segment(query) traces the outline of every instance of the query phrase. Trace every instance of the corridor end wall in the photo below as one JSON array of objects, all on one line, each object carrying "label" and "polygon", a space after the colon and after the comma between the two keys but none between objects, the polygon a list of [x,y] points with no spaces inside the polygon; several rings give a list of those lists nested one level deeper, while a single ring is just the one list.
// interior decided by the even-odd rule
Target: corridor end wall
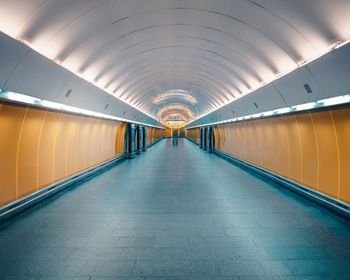
[{"label": "corridor end wall", "polygon": [[[246,121],[222,125],[218,125],[215,129],[216,149],[221,152],[263,168],[346,203],[350,203],[350,107],[327,109]],[[189,137],[194,140],[198,138],[198,132],[193,129],[187,132]]]}]

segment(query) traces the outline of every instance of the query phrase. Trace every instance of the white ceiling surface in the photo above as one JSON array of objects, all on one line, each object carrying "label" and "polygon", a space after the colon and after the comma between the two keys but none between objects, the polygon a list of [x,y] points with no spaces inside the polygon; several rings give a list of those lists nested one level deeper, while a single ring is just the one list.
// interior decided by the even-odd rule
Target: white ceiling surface
[{"label": "white ceiling surface", "polygon": [[[172,108],[179,103],[193,111],[195,117],[201,116],[241,97],[247,92],[274,78],[280,74],[295,68],[299,63],[323,52],[332,44],[339,41],[343,42],[350,38],[350,0],[344,0],[141,0],[0,0],[0,30],[16,39],[22,39],[34,49],[62,66],[96,84],[110,94],[151,115],[156,116],[158,111]],[[259,91],[265,92],[266,99],[262,101],[268,108],[271,104],[282,103],[289,99],[294,100],[295,93],[287,83],[278,90],[286,90],[283,102],[276,94],[273,84]],[[157,105],[152,103],[153,98],[169,90],[176,89],[186,90],[198,100],[197,104],[190,106],[184,99],[172,97]],[[299,82],[299,87],[305,82],[313,83],[312,77],[314,73],[304,69],[291,74],[291,80]],[[65,87],[67,71],[58,78],[49,78],[59,86]],[[34,63],[36,54],[30,53],[21,63]],[[76,99],[71,101],[77,106],[89,101],[80,99],[81,95],[76,95]],[[315,88],[328,87],[316,82]],[[12,76],[11,80],[14,86],[18,77]],[[318,74],[323,75],[322,69],[318,69]],[[244,97],[237,104],[246,102]],[[330,63],[337,63],[331,59]],[[59,67],[55,65],[51,69]]]},{"label": "white ceiling surface", "polygon": [[[63,104],[118,117],[125,119],[157,126],[163,126],[159,122],[145,114],[123,102],[115,98],[88,82],[82,79],[34,51],[28,47],[0,32],[0,89],[26,94],[30,96]],[[69,91],[71,95],[65,97]]]},{"label": "white ceiling surface", "polygon": [[[225,106],[189,124],[189,127],[212,123],[223,120],[227,120],[239,117],[246,116],[268,111],[307,103],[338,96],[345,95],[350,93],[350,84],[349,80],[350,66],[350,44],[345,46],[332,52],[285,76],[232,103]],[[312,91],[311,93],[306,92],[304,85],[308,84]]]}]

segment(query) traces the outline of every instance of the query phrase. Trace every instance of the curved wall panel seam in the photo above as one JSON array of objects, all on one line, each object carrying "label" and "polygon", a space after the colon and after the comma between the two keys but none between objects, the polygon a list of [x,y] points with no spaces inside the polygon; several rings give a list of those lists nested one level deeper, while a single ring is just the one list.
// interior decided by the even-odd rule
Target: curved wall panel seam
[{"label": "curved wall panel seam", "polygon": [[59,117],[55,131],[53,142],[52,159],[52,181],[55,181],[55,166],[56,150],[57,140],[60,124],[60,122],[62,118],[63,113],[61,111],[59,114]]},{"label": "curved wall panel seam", "polygon": [[37,165],[36,172],[36,189],[38,192],[39,188],[39,165],[40,151],[42,136],[43,129],[47,113],[47,111],[45,111],[44,115],[41,122],[39,135],[39,139],[37,147],[37,155],[36,163],[37,161],[36,167]]},{"label": "curved wall panel seam", "polygon": [[[302,138],[300,130],[300,126],[297,119],[295,115],[294,114],[294,118],[298,133],[299,145],[300,152],[301,158],[302,160],[304,156],[302,142]],[[301,159],[300,164],[300,168],[301,174],[300,181],[303,182],[304,182],[304,163]]]},{"label": "curved wall panel seam", "polygon": [[6,89],[8,84],[11,79],[13,74],[15,73],[17,69],[22,63],[25,59],[32,51],[33,50],[29,48],[22,57],[20,57],[18,61],[11,71],[10,72],[3,85],[3,88]]},{"label": "curved wall panel seam", "polygon": [[20,131],[19,129],[19,134],[17,142],[16,157],[16,194],[16,199],[18,199],[19,195],[19,155],[20,147],[22,136],[23,129],[25,121],[29,108],[27,107],[26,106],[25,111],[23,118],[21,122]]},{"label": "curved wall panel seam", "polygon": [[337,198],[340,199],[340,175],[341,168],[340,163],[341,165],[340,159],[340,155],[339,144],[338,135],[334,119],[332,111],[330,111],[330,115],[332,123],[332,125],[335,137],[336,146],[337,156],[337,167],[338,165],[337,172]]},{"label": "curved wall panel seam", "polygon": [[316,130],[314,119],[312,113],[310,113],[310,117],[312,122],[313,130],[316,141],[316,145],[317,155],[317,179],[316,190],[319,191],[320,189],[320,168],[319,163],[320,159],[319,142],[318,136]]}]

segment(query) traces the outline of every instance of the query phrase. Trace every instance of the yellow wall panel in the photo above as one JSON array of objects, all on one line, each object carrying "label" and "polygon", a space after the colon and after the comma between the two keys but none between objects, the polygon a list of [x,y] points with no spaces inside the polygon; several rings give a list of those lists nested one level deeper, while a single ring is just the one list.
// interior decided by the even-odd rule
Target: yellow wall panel
[{"label": "yellow wall panel", "polygon": [[93,161],[94,163],[94,159],[96,151],[96,147],[94,147],[94,139],[96,136],[97,135],[93,133],[97,133],[97,128],[96,124],[97,120],[95,119],[89,118],[88,120],[90,124],[88,134],[89,136],[86,141],[86,148],[88,151],[92,151],[90,153],[86,153],[85,158],[85,165],[90,166]]},{"label": "yellow wall panel", "polygon": [[270,154],[271,165],[274,172],[279,172],[279,150],[280,152],[279,145],[279,140],[278,120],[276,119],[270,119],[271,123],[270,133],[272,138],[270,145],[273,145],[274,152]]},{"label": "yellow wall panel", "polygon": [[109,141],[104,137],[108,137],[109,127],[109,123],[103,122],[104,123],[99,122],[101,123],[98,126],[98,132],[102,137],[96,139],[96,145],[100,147],[99,153],[97,155],[98,159],[97,160],[99,163],[103,161],[103,157],[104,158],[108,157],[109,153],[110,152],[109,147],[105,146],[109,144]]},{"label": "yellow wall panel", "polygon": [[127,125],[123,123],[118,125],[118,129],[116,133],[115,143],[115,147],[116,155],[119,156],[124,153],[124,141],[126,126]]},{"label": "yellow wall panel", "polygon": [[78,136],[78,145],[77,149],[78,153],[78,168],[79,170],[83,170],[86,166],[88,166],[86,158],[87,158],[88,148],[88,141],[90,136],[90,132],[91,122],[89,118],[86,118],[82,117],[80,121],[80,133]]},{"label": "yellow wall panel", "polygon": [[[0,206],[7,204],[65,178],[123,154],[124,150],[124,141],[126,124],[118,122],[55,111],[46,110],[39,108],[0,103],[0,202]],[[148,139],[149,145],[161,137],[164,133],[163,129],[148,128]]]},{"label": "yellow wall panel", "polygon": [[148,145],[152,144],[159,139],[164,136],[164,134],[165,130],[152,127],[151,128],[147,128],[146,139],[146,141],[147,145]]},{"label": "yellow wall panel", "polygon": [[260,120],[256,120],[258,121],[252,121],[251,124],[254,124],[254,129],[255,131],[254,136],[255,134],[255,139],[254,144],[256,145],[257,151],[256,149],[256,154],[254,157],[257,165],[262,167],[263,166],[264,152],[264,144],[266,140],[266,139],[263,138],[263,128]]},{"label": "yellow wall panel", "polygon": [[29,108],[26,114],[23,122],[22,131],[18,142],[17,169],[18,198],[25,196],[37,190],[38,186],[38,164],[39,145],[43,126],[43,122],[46,112],[42,110],[33,109]]},{"label": "yellow wall panel", "polygon": [[303,184],[304,184],[313,188],[318,189],[318,173],[319,169],[318,164],[319,163],[318,156],[318,145],[314,126],[311,113],[306,113],[304,114],[300,114],[296,115],[301,136],[301,142],[303,154]]},{"label": "yellow wall panel", "polygon": [[80,130],[79,123],[80,125],[80,118],[72,115],[71,114],[68,118],[68,122],[67,135],[65,141],[65,177],[72,175],[78,172],[78,161],[77,148],[78,134]]},{"label": "yellow wall panel", "polygon": [[104,138],[102,140],[103,144],[102,144],[105,148],[103,155],[104,156],[100,159],[102,163],[103,160],[104,162],[104,158],[112,158],[111,154],[112,155],[114,156],[116,155],[115,146],[115,142],[117,131],[119,127],[118,125],[114,125],[112,121],[110,122],[108,122],[106,129],[106,133]]},{"label": "yellow wall panel", "polygon": [[239,158],[244,159],[243,154],[244,145],[244,141],[242,133],[242,124],[239,124],[236,130],[233,130],[234,139],[236,139],[236,143],[239,143],[239,145],[233,145],[233,143],[231,143],[231,151],[232,149],[234,153],[236,153]]},{"label": "yellow wall panel", "polygon": [[147,130],[146,139],[147,145],[150,145],[152,142],[152,132],[153,128],[148,128]]},{"label": "yellow wall panel", "polygon": [[339,166],[340,178],[339,186],[340,192],[340,199],[350,204],[350,143],[350,110],[345,108],[346,109],[341,109],[332,111],[333,116],[336,127],[338,139],[340,154],[339,152],[340,159],[339,157],[340,168]]},{"label": "yellow wall panel", "polygon": [[338,173],[339,170],[338,145],[336,132],[331,113],[330,111],[324,111],[312,113],[313,118],[317,135],[319,151],[319,190],[324,193],[325,193],[334,197],[339,197],[339,193],[338,186],[339,182]]},{"label": "yellow wall panel", "polygon": [[[328,110],[300,113],[228,124],[215,127],[216,149],[276,173],[287,178],[345,202],[350,203],[350,107]],[[194,129],[187,131],[187,135],[195,135]]]},{"label": "yellow wall panel", "polygon": [[165,130],[157,128],[152,127],[148,127],[147,129],[146,136],[146,141],[147,145],[151,145],[152,144],[159,139],[164,136]]},{"label": "yellow wall panel", "polygon": [[274,171],[278,170],[277,169],[278,159],[278,143],[276,140],[274,133],[274,128],[272,119],[266,119],[266,123],[263,130],[262,131],[263,133],[260,139],[262,140],[264,144],[263,155],[263,166],[268,169]]},{"label": "yellow wall panel", "polygon": [[54,181],[54,162],[53,162],[55,146],[55,141],[60,120],[61,116],[61,113],[54,112],[48,111],[45,116],[41,136],[38,160],[38,184],[39,188],[45,187]]},{"label": "yellow wall panel", "polygon": [[242,146],[241,153],[241,157],[243,158],[247,158],[248,156],[249,148],[248,150],[247,140],[247,136],[246,123],[241,123],[240,130],[240,142],[242,143],[241,148]]},{"label": "yellow wall panel", "polygon": [[215,140],[217,144],[215,148],[218,150],[222,150],[225,142],[224,131],[224,130],[219,127],[215,127],[215,129],[217,132],[215,135]]},{"label": "yellow wall panel", "polygon": [[289,116],[281,117],[287,127],[287,132],[289,140],[290,146],[290,177],[297,182],[302,183],[303,181],[303,165],[302,154],[301,137],[297,121],[295,115],[291,115]]},{"label": "yellow wall panel", "polygon": [[17,106],[11,106],[2,104],[0,114],[0,167],[1,165],[0,172],[1,183],[0,188],[0,205],[3,205],[12,201],[16,200],[16,162],[18,142],[19,137],[22,126],[26,108],[21,107]]},{"label": "yellow wall panel", "polygon": [[0,104],[0,178],[0,205],[4,205],[66,177],[110,159],[123,153],[125,125],[112,121],[93,118],[23,106]]},{"label": "yellow wall panel", "polygon": [[155,129],[155,139],[154,139],[155,141],[159,139],[164,136],[164,130],[162,129]]},{"label": "yellow wall panel", "polygon": [[[218,128],[216,126],[214,129],[215,146],[215,148],[218,147],[220,147],[220,132]],[[198,137],[199,133],[199,131],[197,131],[197,143],[200,143],[200,138]]]},{"label": "yellow wall panel", "polygon": [[226,139],[232,139],[232,141],[227,141],[228,151],[228,152],[237,156],[238,157],[240,157],[239,148],[239,147],[241,144],[238,137],[239,133],[239,126],[236,127],[238,128],[234,130],[232,129],[227,131]]},{"label": "yellow wall panel", "polygon": [[199,144],[200,142],[200,136],[199,138],[200,129],[198,128],[194,128],[196,129],[186,130],[186,136],[194,141]]},{"label": "yellow wall panel", "polygon": [[164,131],[164,137],[171,137],[172,135],[172,130],[168,128]]},{"label": "yellow wall panel", "polygon": [[54,151],[53,164],[53,171],[54,181],[58,181],[61,180],[66,177],[66,171],[65,160],[66,152],[65,154],[66,145],[66,141],[68,133],[68,131],[70,116],[69,114],[62,114],[56,132]]},{"label": "yellow wall panel", "polygon": [[[215,127],[216,149],[220,151],[251,163],[271,171],[323,193],[346,202],[350,203],[350,107],[330,110],[315,111],[268,118],[259,119],[220,125]],[[187,130],[187,135],[192,138],[195,133],[195,129]]]},{"label": "yellow wall panel", "polygon": [[236,140],[234,137],[232,130],[233,129],[226,129],[228,130],[224,130],[225,136],[225,150],[229,153],[233,154],[234,150],[233,152],[232,148]]},{"label": "yellow wall panel", "polygon": [[247,123],[245,127],[245,132],[246,130],[245,137],[246,140],[245,140],[247,148],[246,151],[246,158],[249,158],[253,161],[251,162],[255,164],[257,163],[256,158],[256,147],[257,146],[253,145],[254,139],[254,127],[248,123]]},{"label": "yellow wall panel", "polygon": [[277,173],[278,173],[288,178],[290,178],[290,145],[287,131],[287,127],[285,125],[284,121],[280,118],[276,118],[276,128],[278,144],[278,169]]},{"label": "yellow wall panel", "polygon": [[217,147],[217,149],[222,151],[226,153],[228,153],[228,144],[226,140],[227,138],[227,134],[229,130],[227,126],[227,129],[224,129],[226,128],[220,126],[219,128],[220,134],[219,132],[220,138],[220,147]]},{"label": "yellow wall panel", "polygon": [[[92,154],[92,157],[88,158],[88,165],[91,166],[101,163],[101,159],[100,155],[103,153],[105,148],[101,146],[102,137],[104,137],[105,129],[105,125],[102,125],[102,120],[98,119],[94,120],[93,130],[91,133],[92,137],[89,139],[93,140],[90,143],[90,149],[94,149],[94,153],[89,153],[88,156]],[[101,133],[101,134],[99,138],[99,133]]]}]

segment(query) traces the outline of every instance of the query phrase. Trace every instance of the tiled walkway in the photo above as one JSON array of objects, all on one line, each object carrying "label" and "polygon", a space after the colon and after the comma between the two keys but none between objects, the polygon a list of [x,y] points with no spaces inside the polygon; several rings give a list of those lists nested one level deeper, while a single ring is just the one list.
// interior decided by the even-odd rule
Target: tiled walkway
[{"label": "tiled walkway", "polygon": [[75,188],[71,189],[28,211],[0,228],[0,279],[126,279],[130,280],[181,279],[299,279],[303,280],[350,279],[350,223],[279,187],[264,181],[210,154],[204,152],[188,141],[180,140],[179,146],[172,146],[171,140],[164,140],[142,155],[121,164]]}]

